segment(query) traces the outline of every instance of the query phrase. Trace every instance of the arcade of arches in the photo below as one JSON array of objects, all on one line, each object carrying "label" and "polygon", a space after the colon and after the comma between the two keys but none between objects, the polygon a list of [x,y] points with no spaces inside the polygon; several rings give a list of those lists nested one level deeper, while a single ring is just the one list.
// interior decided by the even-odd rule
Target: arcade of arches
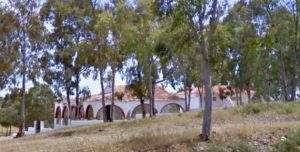
[{"label": "arcade of arches", "polygon": [[[126,114],[125,110],[121,107],[117,105],[114,105],[114,107],[112,111],[111,105],[106,105],[105,108],[106,113],[103,117],[103,110],[104,108],[102,107],[96,111],[92,105],[87,105],[85,109],[84,106],[80,106],[78,112],[79,110],[78,116],[79,120],[95,120],[93,119],[102,120],[104,119],[110,121],[111,119],[111,115],[109,114],[113,111],[113,115],[114,119],[112,120],[119,120],[135,118],[142,115],[142,106],[139,104],[130,109]],[[70,119],[72,120],[76,120],[76,108],[73,104],[70,109],[71,109],[69,114],[69,112],[67,106],[62,106],[64,107],[58,106],[56,107],[55,112],[56,124],[63,125],[68,125],[68,117],[70,113]],[[181,105],[177,103],[168,103],[164,105],[159,110],[155,109],[155,113],[178,113],[183,111],[183,109]],[[145,104],[145,111],[148,116],[150,111],[150,106],[149,104]]]}]

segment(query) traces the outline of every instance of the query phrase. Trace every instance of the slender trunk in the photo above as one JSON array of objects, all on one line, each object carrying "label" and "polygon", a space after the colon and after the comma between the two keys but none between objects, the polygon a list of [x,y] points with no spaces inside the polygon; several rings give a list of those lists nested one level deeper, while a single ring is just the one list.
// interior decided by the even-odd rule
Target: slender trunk
[{"label": "slender trunk", "polygon": [[25,100],[26,91],[25,93],[26,87],[26,53],[25,49],[23,49],[21,50],[22,56],[22,93],[21,110],[21,127],[19,129],[19,135],[17,136],[22,137],[24,135],[25,131],[25,123],[26,125],[25,118],[26,120],[25,113],[25,109],[26,109],[25,105],[26,99]]},{"label": "slender trunk", "polygon": [[152,106],[153,108],[152,97],[152,66],[150,56],[149,58],[149,71],[148,78],[149,76],[148,83],[148,94],[150,109],[150,116],[152,119],[153,115],[153,110]]},{"label": "slender trunk", "polygon": [[[70,87],[67,83],[66,90],[66,94],[68,107],[67,110],[68,108],[67,119],[66,125],[71,125],[69,124],[68,124],[70,117],[70,107],[71,107],[70,103],[71,105],[70,101],[71,103],[70,98]],[[64,119],[66,119],[65,117]]]},{"label": "slender trunk", "polygon": [[187,102],[188,98],[187,100],[188,97],[187,96],[187,88],[185,84],[184,86],[184,95],[185,107],[185,111],[188,111]]},{"label": "slender trunk", "polygon": [[11,134],[11,124],[9,127],[9,137]]},{"label": "slender trunk", "polygon": [[151,107],[153,114],[153,116],[156,116],[155,105],[155,90],[156,82],[154,81],[152,81],[152,89],[151,94],[152,92],[151,96],[152,104],[152,109]]},{"label": "slender trunk", "polygon": [[146,112],[145,108],[144,99],[142,98],[140,98],[141,107],[142,111],[142,117],[145,118],[146,118]]},{"label": "slender trunk", "polygon": [[113,122],[114,120],[113,121],[114,117],[114,106],[115,92],[115,69],[116,68],[112,67],[112,92],[111,103],[110,114],[110,118],[111,120],[109,121]]},{"label": "slender trunk", "polygon": [[280,68],[279,71],[280,69],[280,74],[281,82],[283,89],[283,93],[285,101],[288,101],[289,100],[288,93],[287,84],[287,80],[285,66],[284,61],[282,56],[282,52],[280,50],[279,55],[280,62],[279,60],[280,64]]},{"label": "slender trunk", "polygon": [[242,90],[240,90],[239,93],[239,97],[240,105],[243,105],[242,96]]},{"label": "slender trunk", "polygon": [[251,102],[251,92],[249,84],[247,84],[246,91],[248,99],[248,104],[252,103]]},{"label": "slender trunk", "polygon": [[75,89],[76,93],[76,98],[75,96],[76,103],[75,118],[76,119],[78,120],[80,118],[79,113],[79,105],[80,107],[79,102],[79,82],[80,76],[79,72],[76,72],[76,81],[75,79],[76,87]]},{"label": "slender trunk", "polygon": [[204,83],[205,95],[204,100],[205,98],[205,104],[203,120],[202,129],[202,139],[205,140],[209,140],[211,128],[212,114],[212,99],[213,101],[212,92],[212,76],[211,69],[209,61],[208,51],[207,49],[206,42],[202,42],[202,48],[200,52],[202,53],[203,63],[203,69]]},{"label": "slender trunk", "polygon": [[192,91],[191,87],[188,87],[188,102],[187,107],[188,111],[190,111],[190,107],[191,97],[191,91]]},{"label": "slender trunk", "polygon": [[235,92],[236,97],[236,101],[238,106],[241,105],[239,101],[239,93],[237,92],[237,88]]},{"label": "slender trunk", "polygon": [[199,100],[201,111],[203,111],[203,107],[202,94],[200,88],[201,87],[197,87],[199,96]]},{"label": "slender trunk", "polygon": [[102,97],[101,98],[103,113],[103,122],[107,122],[107,118],[106,114],[107,115],[106,111],[105,102],[105,95],[104,80],[104,75],[103,77],[104,73],[102,72],[104,72],[101,68],[99,73],[100,75],[101,94]]},{"label": "slender trunk", "polygon": [[[205,106],[203,118],[202,131],[202,139],[206,141],[209,140],[211,128],[212,116],[212,102],[213,98],[212,89],[212,73],[211,69],[209,52],[208,47],[208,43],[206,39],[204,37],[204,32],[202,29],[201,33],[202,41],[201,41],[199,51],[202,55],[203,63],[203,73],[204,79],[205,99]],[[218,0],[213,0],[211,7],[210,27],[211,27],[209,32],[208,33],[208,38],[211,38],[216,28],[217,24],[217,10]],[[205,26],[204,25],[203,20],[201,23],[201,27]]]},{"label": "slender trunk", "polygon": [[299,10],[300,5],[298,0],[295,1],[296,11],[294,15],[294,23],[295,23],[294,35],[295,39],[294,43],[294,50],[292,58],[292,73],[291,88],[292,86],[291,92],[291,96],[290,100],[293,101],[296,99],[296,95],[297,81],[297,64],[298,44],[298,32],[299,16]]}]

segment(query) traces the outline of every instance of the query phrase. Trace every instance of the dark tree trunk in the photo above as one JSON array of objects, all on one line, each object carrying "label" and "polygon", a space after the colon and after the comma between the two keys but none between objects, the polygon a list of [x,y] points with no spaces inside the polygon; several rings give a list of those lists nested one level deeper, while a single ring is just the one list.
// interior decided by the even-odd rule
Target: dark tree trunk
[{"label": "dark tree trunk", "polygon": [[24,48],[21,50],[22,58],[22,93],[21,110],[21,126],[19,128],[18,136],[20,137],[24,136],[25,132],[25,123],[26,125],[25,118],[26,120],[25,111],[26,107],[25,106],[26,98],[25,94],[26,95],[26,66],[26,51]]},{"label": "dark tree trunk", "polygon": [[199,100],[201,111],[203,111],[203,105],[202,94],[200,88],[201,87],[197,87],[199,96]]},{"label": "dark tree trunk", "polygon": [[142,117],[145,118],[146,118],[146,112],[145,108],[144,99],[142,98],[140,98],[141,107],[142,113]]},{"label": "dark tree trunk", "polygon": [[239,91],[238,93],[237,88],[235,92],[236,97],[236,101],[238,106],[241,105],[239,101]]},{"label": "dark tree trunk", "polygon": [[102,95],[101,100],[103,112],[103,122],[107,122],[107,114],[105,104],[105,95],[104,80],[104,76],[103,76],[104,74],[102,69],[100,69],[100,78],[101,92],[101,97]]},{"label": "dark tree trunk", "polygon": [[204,83],[205,95],[204,100],[205,98],[205,104],[203,120],[202,129],[202,139],[205,140],[209,140],[211,128],[212,114],[212,89],[212,76],[211,69],[207,52],[207,50],[206,45],[202,51],[203,53],[203,63],[204,69],[203,67],[204,77]]},{"label": "dark tree trunk", "polygon": [[[207,42],[205,38],[204,37],[204,30],[202,29],[201,37],[202,37],[200,44],[199,51],[201,53],[203,61],[203,73],[204,79],[205,99],[205,107],[204,111],[202,129],[202,133],[201,135],[202,139],[206,141],[209,140],[211,128],[212,116],[212,102],[213,98],[212,91],[212,73],[211,69],[209,52]],[[218,0],[213,0],[211,7],[210,28],[211,26],[209,33],[208,32],[209,38],[210,38],[216,28],[217,20],[217,10]],[[201,27],[204,27],[204,24],[202,20],[201,23]],[[200,20],[202,19],[204,18],[200,18]]]},{"label": "dark tree trunk", "polygon": [[298,34],[299,16],[300,2],[297,0],[294,2],[296,3],[295,5],[296,9],[294,14],[294,32],[294,36],[296,40],[294,42],[294,50],[292,58],[292,73],[291,88],[292,86],[291,92],[291,96],[290,100],[292,101],[296,100],[296,96],[297,82],[297,66],[298,61],[297,56],[299,50],[298,49]]},{"label": "dark tree trunk", "polygon": [[240,105],[243,105],[242,96],[242,90],[240,90],[239,93],[239,97]]},{"label": "dark tree trunk", "polygon": [[282,56],[282,52],[280,50],[279,55],[280,62],[279,60],[280,64],[280,74],[281,82],[283,89],[284,100],[287,101],[289,100],[287,85],[287,80],[285,66],[284,61]]},{"label": "dark tree trunk", "polygon": [[9,134],[8,134],[10,137],[11,133],[11,124],[9,127]]},{"label": "dark tree trunk", "polygon": [[[70,116],[70,108],[71,106],[70,103],[71,105],[70,101],[71,103],[70,98],[70,90],[71,92],[70,87],[67,83],[66,90],[66,95],[68,107],[67,120],[68,118],[67,122],[69,122]],[[69,125],[71,124],[66,124]]]},{"label": "dark tree trunk", "polygon": [[151,107],[153,114],[153,116],[156,116],[155,105],[155,90],[156,82],[154,81],[152,81],[152,92],[151,90],[152,95],[151,93],[152,107]]},{"label": "dark tree trunk", "polygon": [[150,112],[149,112],[150,114],[151,119],[153,116],[153,109],[152,94],[153,94],[152,91],[153,91],[152,88],[152,83],[153,85],[152,80],[152,66],[151,59],[149,56],[148,60],[149,58],[149,71],[148,78],[149,76],[148,83],[148,95],[150,108]]},{"label": "dark tree trunk", "polygon": [[191,98],[191,94],[192,88],[190,87],[188,87],[188,97],[187,110],[190,111],[190,106]]},{"label": "dark tree trunk", "polygon": [[114,120],[113,121],[114,117],[114,106],[115,92],[115,69],[116,68],[112,67],[112,92],[111,103],[110,114],[110,118],[111,120],[109,121],[113,122]]},{"label": "dark tree trunk", "polygon": [[247,83],[246,86],[246,91],[248,99],[248,104],[252,103],[251,102],[251,94],[250,83]]},{"label": "dark tree trunk", "polygon": [[80,111],[79,107],[80,109],[79,100],[79,84],[80,74],[77,70],[76,73],[76,78],[75,82],[76,86],[75,88],[76,94],[75,101],[76,99],[76,106],[75,115],[75,119],[78,119],[76,120],[80,119],[80,117],[79,112],[80,114],[79,109]]},{"label": "dark tree trunk", "polygon": [[186,85],[184,85],[184,86],[184,95],[185,107],[185,111],[188,111],[187,100],[188,102],[187,89]]}]

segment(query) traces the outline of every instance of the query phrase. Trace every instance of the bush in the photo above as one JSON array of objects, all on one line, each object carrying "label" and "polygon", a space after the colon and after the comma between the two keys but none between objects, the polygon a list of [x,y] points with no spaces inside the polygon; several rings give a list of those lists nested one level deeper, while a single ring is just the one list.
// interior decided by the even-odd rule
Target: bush
[{"label": "bush", "polygon": [[238,141],[231,142],[225,145],[212,145],[208,147],[207,151],[210,152],[225,152],[229,151],[236,152],[253,152],[257,150],[251,145],[247,142],[242,140],[236,140]]},{"label": "bush", "polygon": [[292,103],[284,103],[286,104],[281,104],[276,111],[277,113],[282,114],[287,114],[294,113],[296,111],[297,105],[296,105]]},{"label": "bush", "polygon": [[248,115],[251,114],[257,114],[268,109],[268,104],[256,103],[252,104],[249,104],[245,106],[241,109],[241,113]]},{"label": "bush", "polygon": [[234,142],[231,146],[230,144],[230,149],[232,149],[232,151],[243,152],[252,152],[256,151],[254,147],[247,142],[245,141],[240,140],[242,141],[240,141]]},{"label": "bush", "polygon": [[219,146],[213,145],[208,147],[207,152],[226,152],[226,150],[223,146]]},{"label": "bush", "polygon": [[300,129],[299,129],[295,132],[294,132],[287,136],[287,138],[281,141],[275,146],[276,148],[276,150],[274,151],[281,152],[299,152],[300,150]]},{"label": "bush", "polygon": [[196,116],[198,118],[202,118],[203,116],[203,112],[198,112]]}]

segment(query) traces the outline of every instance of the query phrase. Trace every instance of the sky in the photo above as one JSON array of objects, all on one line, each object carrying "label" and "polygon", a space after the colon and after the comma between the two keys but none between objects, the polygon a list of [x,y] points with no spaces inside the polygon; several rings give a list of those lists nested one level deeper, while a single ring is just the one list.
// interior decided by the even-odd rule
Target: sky
[{"label": "sky", "polygon": [[[81,78],[80,84],[79,84],[81,88],[86,87],[88,87],[90,90],[91,91],[91,95],[98,94],[99,94],[101,89],[100,88],[100,80],[98,79],[94,80],[91,75],[90,77],[86,78],[82,77]],[[125,80],[123,80],[120,74],[121,73],[117,73],[115,83],[117,85],[124,85],[126,84]],[[9,92],[7,89],[5,89],[0,91],[0,96],[3,96]],[[168,85],[165,89],[168,91],[173,92],[177,91]],[[231,6],[236,2],[239,0],[228,0],[229,7],[230,6]],[[33,86],[34,85],[30,82],[27,82],[27,90]],[[8,2],[5,0],[0,0],[0,4],[2,2]],[[223,0],[219,0],[221,1]]]}]

